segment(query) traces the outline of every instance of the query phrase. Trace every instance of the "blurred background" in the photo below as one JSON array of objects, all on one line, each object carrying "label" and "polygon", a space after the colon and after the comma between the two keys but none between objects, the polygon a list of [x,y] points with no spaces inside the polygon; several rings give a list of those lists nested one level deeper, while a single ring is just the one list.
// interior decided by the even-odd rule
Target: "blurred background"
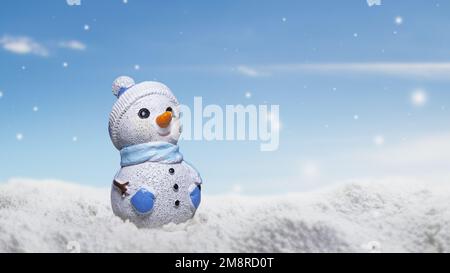
[{"label": "blurred background", "polygon": [[204,105],[251,104],[280,105],[280,120],[276,127],[280,135],[280,148],[272,152],[260,152],[260,141],[180,141],[181,152],[202,174],[207,192],[215,194],[227,192],[249,194],[285,193],[311,189],[351,179],[397,176],[434,182],[445,182],[450,176],[450,108],[450,2],[434,0],[261,1],[251,0],[242,1],[52,0],[3,0],[0,6],[0,181],[5,182],[11,178],[54,179],[107,188],[119,167],[119,154],[110,141],[107,128],[109,112],[116,99],[111,92],[111,83],[119,75],[129,75],[137,81],[158,80],[169,86],[182,104],[192,106],[195,96],[202,96]]}]

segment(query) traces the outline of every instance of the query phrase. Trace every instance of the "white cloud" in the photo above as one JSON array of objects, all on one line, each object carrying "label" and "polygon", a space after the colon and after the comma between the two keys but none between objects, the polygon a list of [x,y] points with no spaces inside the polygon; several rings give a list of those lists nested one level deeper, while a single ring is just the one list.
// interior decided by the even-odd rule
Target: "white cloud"
[{"label": "white cloud", "polygon": [[0,38],[0,44],[3,48],[5,50],[13,53],[22,55],[31,54],[45,57],[49,55],[48,50],[42,45],[32,39],[32,38],[24,36],[10,36],[6,35]]},{"label": "white cloud", "polygon": [[63,41],[59,43],[59,47],[68,49],[82,51],[86,50],[87,46],[83,43],[79,41],[75,40],[70,40],[68,41]]},{"label": "white cloud", "polygon": [[391,147],[387,147],[383,150],[375,153],[369,156],[371,160],[375,161],[379,164],[391,166],[399,166],[404,167],[408,166],[412,167],[417,166],[424,166],[426,165],[439,167],[443,164],[450,166],[450,133],[447,134],[431,135],[407,141]]},{"label": "white cloud", "polygon": [[250,77],[258,77],[267,76],[267,74],[263,72],[259,71],[255,68],[248,67],[248,66],[241,65],[237,67],[236,70],[239,74]]},{"label": "white cloud", "polygon": [[[5,50],[11,52],[15,54],[24,55],[31,54],[39,56],[46,57],[49,55],[49,49],[44,46],[30,37],[24,36],[12,36],[6,35],[0,38],[0,46]],[[66,41],[62,41],[56,44],[52,44],[52,46],[56,46],[62,48],[73,50],[82,51],[86,50],[87,46],[83,43],[77,40],[68,40]]]},{"label": "white cloud", "polygon": [[[431,183],[448,183],[450,175],[450,131],[444,132],[430,133],[418,136],[396,135],[391,132],[388,140],[382,135],[367,137],[367,146],[351,150],[338,152],[325,158],[320,158],[320,167],[327,170],[326,172],[322,171],[320,177],[320,184],[314,183],[314,188],[328,184],[334,181],[344,181],[349,179],[365,177],[371,178],[378,177],[401,177],[405,178],[425,181]],[[297,178],[289,178],[291,182],[301,176],[297,176]]]},{"label": "white cloud", "polygon": [[384,75],[403,77],[413,77],[425,79],[439,79],[450,80],[450,62],[408,62],[404,63],[400,62],[369,62],[367,63],[319,63],[303,64],[299,63],[287,64],[257,65],[259,66],[239,66],[237,70],[239,73],[247,76],[254,77],[266,76],[278,73],[336,73],[341,74],[345,73],[352,74],[361,74]]},{"label": "white cloud", "polygon": [[381,0],[367,0],[367,5],[368,3],[369,7],[371,7],[375,5],[377,6],[381,5]]},{"label": "white cloud", "polygon": [[77,6],[81,5],[81,0],[66,0],[66,3],[70,6]]}]

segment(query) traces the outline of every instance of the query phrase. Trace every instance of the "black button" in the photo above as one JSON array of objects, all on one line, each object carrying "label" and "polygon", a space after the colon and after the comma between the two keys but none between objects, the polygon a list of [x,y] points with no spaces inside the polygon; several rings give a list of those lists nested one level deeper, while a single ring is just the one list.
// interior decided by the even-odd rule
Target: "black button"
[{"label": "black button", "polygon": [[178,206],[180,205],[180,201],[178,200],[175,201],[175,206],[179,207]]},{"label": "black button", "polygon": [[169,173],[173,175],[175,171],[173,168],[170,168],[169,171]]},{"label": "black button", "polygon": [[200,191],[201,189],[201,185],[199,183],[198,187]]},{"label": "black button", "polygon": [[178,190],[179,188],[178,184],[174,184],[173,188],[175,189],[173,190]]}]

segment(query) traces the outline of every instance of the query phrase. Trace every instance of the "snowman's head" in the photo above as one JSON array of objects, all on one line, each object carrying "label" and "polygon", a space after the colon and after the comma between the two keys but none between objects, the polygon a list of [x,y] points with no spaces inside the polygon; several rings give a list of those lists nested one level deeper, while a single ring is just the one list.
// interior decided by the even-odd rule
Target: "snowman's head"
[{"label": "snowman's head", "polygon": [[135,84],[133,79],[123,76],[116,79],[113,84],[113,94],[119,98],[114,105],[109,120],[109,131],[111,139],[116,148],[120,150],[125,147],[148,142],[161,141],[176,144],[181,134],[179,103],[168,87],[161,83],[149,81]]}]

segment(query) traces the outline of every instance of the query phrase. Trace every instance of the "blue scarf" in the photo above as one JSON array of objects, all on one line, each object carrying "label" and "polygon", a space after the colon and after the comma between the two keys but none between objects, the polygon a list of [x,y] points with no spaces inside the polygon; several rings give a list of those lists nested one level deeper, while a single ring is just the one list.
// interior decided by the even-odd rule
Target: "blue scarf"
[{"label": "blue scarf", "polygon": [[140,164],[146,162],[156,162],[168,164],[180,163],[183,159],[182,155],[179,151],[179,146],[166,142],[150,142],[126,147],[120,150],[121,160],[121,166],[123,167]]}]

